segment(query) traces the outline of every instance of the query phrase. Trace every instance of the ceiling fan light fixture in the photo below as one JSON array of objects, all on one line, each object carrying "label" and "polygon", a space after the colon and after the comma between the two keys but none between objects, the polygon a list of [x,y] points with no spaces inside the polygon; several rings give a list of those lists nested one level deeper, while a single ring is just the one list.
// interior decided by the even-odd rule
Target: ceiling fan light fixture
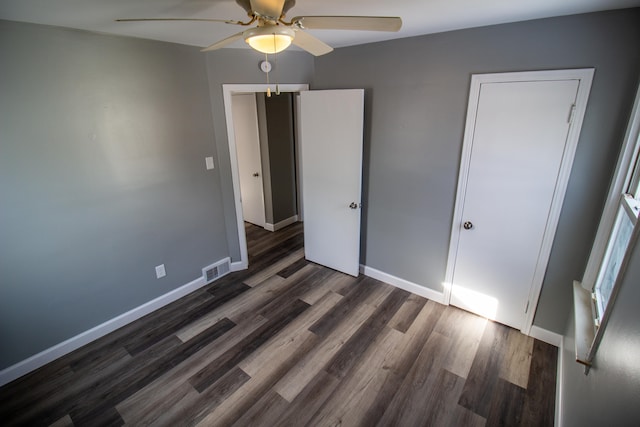
[{"label": "ceiling fan light fixture", "polygon": [[290,46],[295,35],[293,29],[280,27],[273,25],[268,25],[250,29],[244,32],[245,41],[254,49],[262,53],[271,54],[278,53]]}]

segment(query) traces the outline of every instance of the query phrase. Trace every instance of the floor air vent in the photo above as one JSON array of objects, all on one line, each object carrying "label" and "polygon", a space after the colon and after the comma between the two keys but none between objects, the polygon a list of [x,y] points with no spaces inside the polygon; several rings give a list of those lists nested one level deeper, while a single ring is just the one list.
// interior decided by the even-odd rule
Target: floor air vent
[{"label": "floor air vent", "polygon": [[207,284],[225,275],[230,272],[230,267],[229,260],[225,258],[225,260],[209,266],[203,269],[203,276]]}]

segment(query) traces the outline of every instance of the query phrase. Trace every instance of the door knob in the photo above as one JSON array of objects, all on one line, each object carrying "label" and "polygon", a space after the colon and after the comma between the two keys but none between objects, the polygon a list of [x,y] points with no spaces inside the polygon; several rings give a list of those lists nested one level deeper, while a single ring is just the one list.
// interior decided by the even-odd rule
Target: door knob
[{"label": "door knob", "polygon": [[258,172],[254,172],[256,173],[253,173],[254,178],[255,177],[259,177],[259,173]]},{"label": "door knob", "polygon": [[354,202],[353,202],[348,206],[352,209],[356,209],[358,208],[358,204]]},{"label": "door knob", "polygon": [[473,228],[473,226],[472,222],[468,221],[466,222],[464,222],[463,227],[464,229],[469,230]]}]

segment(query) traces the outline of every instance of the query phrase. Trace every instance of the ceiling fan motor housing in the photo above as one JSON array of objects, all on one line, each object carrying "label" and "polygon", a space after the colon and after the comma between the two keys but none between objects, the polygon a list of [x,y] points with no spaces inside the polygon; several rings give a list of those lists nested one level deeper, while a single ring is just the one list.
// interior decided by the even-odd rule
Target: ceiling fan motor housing
[{"label": "ceiling fan motor housing", "polygon": [[[236,0],[236,3],[246,11],[249,16],[254,16],[254,13],[265,18],[272,18],[277,21],[280,17],[288,12],[291,8],[295,6],[295,0],[284,0],[282,9],[279,16],[267,16],[259,10],[254,10],[251,4],[251,0]],[[264,2],[253,2],[260,6],[260,3],[266,3]],[[266,1],[267,5],[268,4],[273,2]]]}]

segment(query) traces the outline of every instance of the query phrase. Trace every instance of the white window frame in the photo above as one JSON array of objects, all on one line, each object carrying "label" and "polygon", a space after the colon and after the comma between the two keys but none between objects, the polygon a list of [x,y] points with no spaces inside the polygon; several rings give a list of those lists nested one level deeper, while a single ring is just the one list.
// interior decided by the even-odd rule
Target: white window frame
[{"label": "white window frame", "polygon": [[[574,304],[576,320],[576,360],[587,366],[586,373],[594,358],[613,307],[621,279],[624,274],[630,253],[640,234],[640,226],[637,226],[637,213],[640,179],[640,87],[639,87],[612,182],[609,190],[604,209],[582,282],[574,283]],[[623,216],[632,220],[633,230],[626,251],[615,279],[609,300],[603,305],[596,300],[595,287],[599,281],[603,268],[608,261],[610,245],[616,237],[620,220]]]},{"label": "white window frame", "polygon": [[[596,329],[600,326],[602,320],[607,310],[611,296],[605,300],[600,294],[598,287],[605,280],[605,276],[609,265],[612,260],[613,247],[618,238],[620,230],[624,222],[628,221],[632,229],[635,228],[638,218],[638,200],[631,194],[622,194],[618,206],[617,213],[613,228],[608,240],[607,249],[602,260],[597,279],[592,289],[592,298],[594,302],[594,314]],[[630,247],[632,231],[626,244],[625,253]],[[614,276],[619,276],[622,268],[621,262]],[[615,287],[616,277],[612,286]],[[613,295],[613,288],[610,294]],[[617,261],[622,261],[622,258]]]}]

